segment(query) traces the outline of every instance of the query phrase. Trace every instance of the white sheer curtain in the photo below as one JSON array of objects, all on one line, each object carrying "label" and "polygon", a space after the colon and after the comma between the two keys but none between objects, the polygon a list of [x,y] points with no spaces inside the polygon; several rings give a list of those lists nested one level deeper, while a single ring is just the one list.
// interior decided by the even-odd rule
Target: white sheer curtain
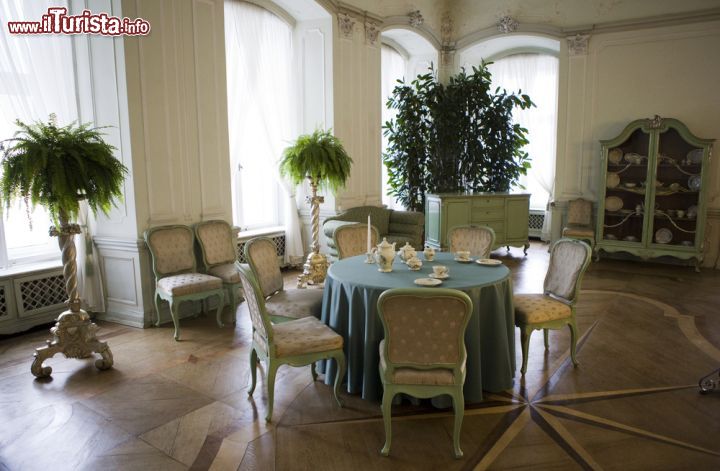
[{"label": "white sheer curtain", "polygon": [[545,221],[543,229],[543,239],[549,239],[551,213],[547,207],[554,191],[555,171],[557,117],[558,57],[543,54],[515,54],[498,60],[488,66],[492,74],[493,86],[499,86],[510,91],[521,89],[523,93],[528,94],[537,106],[526,110],[514,110],[513,115],[515,121],[527,129],[530,143],[525,148],[531,159],[531,168],[526,176],[519,182],[531,193],[530,204],[531,209],[545,210]]},{"label": "white sheer curtain", "polygon": [[278,165],[283,150],[296,135],[296,114],[293,74],[293,51],[292,28],[279,17],[260,7],[235,0],[226,0],[225,5],[225,20],[230,148],[233,173],[232,186],[235,221],[242,229],[256,229],[281,224],[285,227],[286,242],[285,261],[292,264],[298,264],[304,256],[294,187],[281,179],[278,172]]},{"label": "white sheer curtain", "polygon": [[[403,56],[396,51],[395,49],[383,44],[381,51],[381,105],[382,113],[381,117],[382,121],[381,125],[394,118],[397,113],[396,110],[387,108],[387,101],[396,85],[397,81],[405,77],[407,63]],[[387,169],[381,159],[381,174],[382,182],[381,186],[382,196],[382,203],[391,209],[404,209],[401,203],[397,201],[394,197],[387,194],[389,188]],[[382,139],[382,147],[383,151],[387,148],[388,142],[387,138],[383,134]]]},{"label": "white sheer curtain", "polygon": [[[78,119],[71,37],[58,35],[9,35],[6,25],[7,20],[22,21],[38,21],[50,6],[67,6],[67,2],[50,0],[25,1],[21,0],[5,0],[0,3],[0,17],[3,23],[0,29],[0,141],[10,138],[16,133],[15,119],[28,123],[48,119],[50,113],[56,113],[59,125],[66,125]],[[28,220],[24,203],[16,201],[8,210],[3,207],[4,217],[2,223],[7,251],[2,257],[6,263],[29,261],[44,257],[59,255],[56,239],[48,237],[48,228],[51,222],[47,213],[41,206],[35,209]]]}]

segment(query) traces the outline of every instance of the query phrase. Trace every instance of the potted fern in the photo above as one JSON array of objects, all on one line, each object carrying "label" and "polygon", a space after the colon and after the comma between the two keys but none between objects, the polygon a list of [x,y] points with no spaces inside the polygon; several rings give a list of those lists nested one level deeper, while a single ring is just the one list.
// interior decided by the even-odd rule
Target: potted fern
[{"label": "potted fern", "polygon": [[319,253],[319,205],[324,202],[324,197],[317,194],[318,188],[328,189],[334,192],[343,187],[349,177],[352,160],[347,153],[339,139],[328,130],[316,130],[312,134],[302,135],[289,147],[285,149],[280,165],[280,173],[290,179],[296,186],[308,178],[313,196],[307,197],[311,207],[312,239],[311,252],[304,267],[304,272],[298,278],[298,287],[304,286],[306,282],[317,283],[323,283],[328,265],[326,257]]},{"label": "potted fern", "polygon": [[51,330],[55,339],[45,347],[37,349],[31,371],[38,377],[50,375],[51,367],[42,367],[42,360],[62,351],[66,357],[84,358],[97,351],[104,357],[95,364],[103,370],[112,366],[112,357],[108,345],[95,339],[96,324],[91,323],[86,312],[81,310],[77,287],[74,235],[80,233],[80,227],[74,221],[78,216],[81,201],[85,200],[94,213],[100,211],[107,214],[116,200],[122,197],[122,185],[127,173],[126,167],[113,156],[113,147],[104,141],[99,128],[92,128],[87,124],[57,126],[55,115],[50,115],[49,121],[32,124],[15,121],[19,129],[13,138],[4,141],[7,145],[2,161],[2,174],[0,178],[0,199],[7,206],[17,198],[23,199],[28,206],[40,205],[47,209],[54,223],[50,230],[50,235],[59,237],[69,310],[60,315],[56,327]]}]

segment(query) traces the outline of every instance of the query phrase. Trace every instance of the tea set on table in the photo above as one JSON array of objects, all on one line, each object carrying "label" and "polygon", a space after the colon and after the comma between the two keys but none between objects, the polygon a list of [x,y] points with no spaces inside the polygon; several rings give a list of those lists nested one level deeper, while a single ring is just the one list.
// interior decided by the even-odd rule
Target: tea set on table
[{"label": "tea set on table", "polygon": [[[423,265],[423,260],[418,258],[418,254],[414,247],[407,243],[396,252],[395,247],[396,243],[389,243],[385,237],[382,242],[375,247],[368,255],[366,263],[376,263],[378,266],[378,271],[386,273],[392,272],[392,266],[396,256],[400,258],[402,262],[406,264],[411,271],[419,271]],[[415,284],[422,286],[436,286],[449,277],[449,268],[444,265],[433,265],[429,278],[419,278],[415,280]],[[459,251],[454,253],[454,261],[461,263],[470,263],[474,261],[481,265],[495,266],[503,264],[500,260],[490,259],[484,259],[472,260],[470,251]],[[423,256],[424,260],[430,262],[434,260],[435,256],[435,249],[432,247],[426,247],[423,251]]]}]

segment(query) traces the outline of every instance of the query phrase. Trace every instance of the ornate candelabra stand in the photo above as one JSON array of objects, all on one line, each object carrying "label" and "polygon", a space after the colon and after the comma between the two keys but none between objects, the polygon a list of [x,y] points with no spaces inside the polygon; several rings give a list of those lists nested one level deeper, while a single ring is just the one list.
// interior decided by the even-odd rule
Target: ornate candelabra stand
[{"label": "ornate candelabra stand", "polygon": [[305,288],[307,284],[319,284],[324,282],[329,265],[326,255],[319,253],[319,213],[320,209],[319,205],[324,202],[324,197],[317,195],[318,184],[312,177],[308,177],[313,195],[306,198],[307,202],[311,204],[311,220],[312,240],[311,251],[304,265],[304,270],[302,274],[297,277],[297,288]]},{"label": "ornate candelabra stand", "polygon": [[97,325],[91,321],[87,312],[81,309],[81,303],[77,291],[77,279],[76,250],[74,242],[74,235],[80,233],[80,227],[76,224],[69,224],[66,217],[61,214],[59,227],[51,227],[50,236],[57,236],[62,253],[63,270],[68,298],[67,304],[69,308],[59,316],[55,325],[50,331],[53,336],[53,340],[46,340],[47,345],[36,349],[31,367],[32,374],[38,378],[50,376],[52,367],[42,365],[45,359],[53,357],[57,353],[63,353],[66,358],[88,358],[94,353],[98,353],[103,357],[95,362],[97,368],[103,370],[111,368],[113,364],[113,357],[109,346],[104,342],[98,341],[96,337]]}]

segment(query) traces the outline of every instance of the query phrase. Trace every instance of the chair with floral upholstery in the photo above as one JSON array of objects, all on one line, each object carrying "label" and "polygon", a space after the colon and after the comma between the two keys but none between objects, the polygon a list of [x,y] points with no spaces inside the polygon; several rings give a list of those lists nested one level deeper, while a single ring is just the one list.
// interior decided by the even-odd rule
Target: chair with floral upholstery
[{"label": "chair with floral upholstery", "polygon": [[274,399],[274,386],[277,369],[282,365],[299,366],[311,365],[311,373],[314,381],[318,378],[315,369],[315,362],[325,359],[334,359],[337,363],[337,373],[334,383],[334,395],[339,407],[343,406],[339,396],[339,389],[345,374],[346,363],[343,348],[343,338],[326,325],[314,317],[307,317],[273,325],[265,308],[265,304],[261,289],[250,269],[237,264],[253,328],[252,343],[250,354],[251,383],[248,394],[252,395],[256,385],[256,371],[258,360],[265,361],[268,402],[266,421],[271,422]]},{"label": "chair with floral upholstery", "polygon": [[593,250],[595,243],[595,231],[593,223],[592,210],[592,202],[582,198],[578,198],[569,202],[568,206],[567,225],[563,228],[562,237],[587,241]]},{"label": "chair with floral upholstery", "polygon": [[533,330],[543,329],[545,349],[549,348],[548,341],[548,329],[560,329],[568,325],[571,333],[571,359],[574,365],[578,364],[576,357],[577,330],[575,320],[575,305],[577,301],[582,277],[590,262],[591,250],[589,245],[580,240],[564,238],[557,241],[552,246],[548,270],[544,282],[543,293],[533,294],[516,294],[513,298],[515,313],[515,322],[521,331],[521,341],[523,361],[521,371],[524,376],[527,370],[529,342]]},{"label": "chair with floral upholstery", "polygon": [[230,224],[222,220],[203,221],[195,225],[194,231],[200,247],[205,270],[209,274],[222,279],[231,308],[233,323],[236,323],[236,310],[239,303],[238,292],[240,281],[235,264],[237,258],[235,238]]},{"label": "chair with floral upholstery", "polygon": [[[367,224],[357,223],[337,227],[333,234],[334,243],[338,253],[338,259],[341,259],[364,254],[367,252]],[[371,225],[371,248],[373,248],[378,244],[379,234],[377,228]]]},{"label": "chair with floral upholstery", "polygon": [[427,398],[447,393],[452,398],[455,418],[454,423],[453,444],[455,457],[460,458],[463,454],[460,448],[460,432],[464,411],[463,387],[466,374],[466,362],[465,331],[472,313],[472,302],[468,295],[458,290],[434,288],[387,289],[378,299],[378,312],[383,325],[385,338],[380,343],[380,374],[384,389],[382,401],[382,410],[386,440],[381,452],[385,456],[389,455],[391,443],[391,405],[395,394],[403,393],[422,398]]},{"label": "chair with floral upholstery", "polygon": [[448,233],[448,239],[450,247],[450,251],[454,253],[458,251],[469,251],[471,256],[479,258],[488,258],[493,248],[495,239],[495,233],[493,229],[487,226],[482,226],[468,225],[466,226],[457,226],[450,229]]},{"label": "chair with floral upholstery", "polygon": [[258,282],[265,301],[265,307],[273,322],[281,322],[311,316],[319,318],[321,314],[323,291],[319,289],[284,289],[284,282],[278,261],[276,244],[272,239],[264,237],[250,239],[245,245],[244,250],[245,257]]},{"label": "chair with floral upholstery", "polygon": [[179,341],[179,325],[178,312],[180,304],[184,301],[197,300],[205,300],[210,297],[218,296],[217,322],[219,326],[224,327],[221,319],[224,297],[223,281],[215,276],[199,273],[196,267],[196,260],[194,250],[194,237],[192,229],[183,225],[169,225],[152,228],[145,231],[144,236],[152,257],[152,266],[156,281],[154,304],[157,317],[156,326],[160,326],[160,316],[159,299],[166,300],[169,304],[171,316],[174,324],[174,339]]}]

